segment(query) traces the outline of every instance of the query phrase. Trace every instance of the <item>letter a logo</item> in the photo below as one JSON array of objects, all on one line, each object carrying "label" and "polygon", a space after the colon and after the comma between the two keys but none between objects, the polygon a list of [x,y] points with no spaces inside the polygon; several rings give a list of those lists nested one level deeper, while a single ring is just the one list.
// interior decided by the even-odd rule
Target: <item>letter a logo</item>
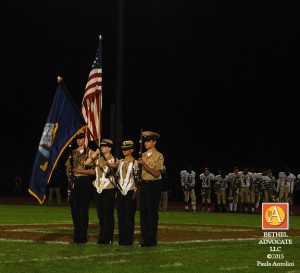
[{"label": "letter a logo", "polygon": [[263,203],[262,206],[262,229],[277,230],[288,230],[289,228],[289,203]]},{"label": "letter a logo", "polygon": [[[278,206],[274,206],[274,208],[271,215],[269,221],[267,222],[271,224],[273,223],[272,219],[273,217],[277,217],[277,223],[280,224],[283,222],[280,217],[277,207]],[[279,209],[281,210],[281,214],[284,214],[283,210],[280,208]]]}]

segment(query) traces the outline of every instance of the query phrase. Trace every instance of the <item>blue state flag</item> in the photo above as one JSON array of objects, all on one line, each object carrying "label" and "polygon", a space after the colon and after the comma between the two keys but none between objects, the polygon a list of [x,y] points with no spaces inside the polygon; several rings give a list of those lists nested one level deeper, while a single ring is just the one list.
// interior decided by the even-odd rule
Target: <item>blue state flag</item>
[{"label": "blue state flag", "polygon": [[61,155],[67,146],[78,133],[79,131],[88,127],[82,116],[76,106],[69,94],[61,81],[58,86],[54,100],[44,128],[35,159],[29,186],[29,193],[38,199],[39,203],[42,204],[46,198],[45,194],[47,185],[50,180],[53,171]]}]

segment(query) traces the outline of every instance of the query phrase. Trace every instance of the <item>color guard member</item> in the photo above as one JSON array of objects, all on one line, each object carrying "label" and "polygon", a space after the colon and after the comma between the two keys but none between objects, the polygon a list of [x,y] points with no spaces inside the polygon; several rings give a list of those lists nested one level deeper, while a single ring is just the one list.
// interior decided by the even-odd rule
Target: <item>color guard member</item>
[{"label": "color guard member", "polygon": [[149,247],[157,245],[157,240],[158,220],[159,216],[158,214],[159,204],[161,193],[161,173],[163,169],[164,159],[163,155],[156,150],[155,146],[160,136],[157,133],[149,131],[144,131],[143,136],[144,144],[147,151],[143,153],[142,158],[138,159],[138,163],[142,164],[142,179],[140,189],[140,194],[139,198],[140,206],[140,215],[141,233],[143,242],[139,247]]},{"label": "color guard member", "polygon": [[78,148],[72,151],[73,161],[73,167],[71,167],[70,159],[70,158],[66,161],[67,172],[67,176],[69,176],[71,168],[74,174],[74,181],[72,193],[71,204],[71,210],[74,228],[74,241],[71,243],[81,244],[85,244],[87,241],[87,234],[89,219],[90,191],[91,193],[91,180],[90,176],[95,174],[95,169],[86,169],[84,163],[86,159],[93,151],[86,149],[85,151],[85,134],[81,131],[76,137]]},{"label": "color guard member", "polygon": [[96,244],[112,244],[113,240],[115,220],[114,215],[114,209],[116,190],[116,186],[114,176],[114,174],[110,171],[114,169],[109,168],[108,164],[113,163],[117,163],[118,161],[111,153],[112,148],[113,144],[112,140],[108,139],[103,139],[100,144],[101,150],[106,160],[101,156],[98,148],[85,163],[88,165],[92,162],[95,162],[96,180],[92,183],[94,187],[94,200],[96,205],[100,226],[99,240]]},{"label": "color guard member", "polygon": [[[119,183],[123,191],[117,190],[117,206],[118,218],[119,240],[118,245],[133,245],[134,235],[135,216],[136,208],[136,199],[134,199],[134,193],[136,186],[135,184],[138,166],[138,163],[132,155],[134,148],[134,144],[132,140],[122,141],[122,147],[121,145],[122,152],[125,158],[121,160],[116,164],[118,168],[117,175],[119,178]],[[113,164],[111,164],[112,167],[117,167]]]}]

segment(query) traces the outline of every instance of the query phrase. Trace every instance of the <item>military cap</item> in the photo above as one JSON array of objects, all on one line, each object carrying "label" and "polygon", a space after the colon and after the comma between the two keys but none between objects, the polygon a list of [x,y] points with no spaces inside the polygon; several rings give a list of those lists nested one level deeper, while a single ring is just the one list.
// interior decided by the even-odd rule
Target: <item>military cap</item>
[{"label": "military cap", "polygon": [[113,141],[109,139],[102,139],[100,144],[101,146],[105,146],[112,147],[113,145]]},{"label": "military cap", "polygon": [[144,131],[142,135],[143,135],[143,139],[144,141],[151,140],[158,140],[160,137],[160,135],[154,132],[148,131]]},{"label": "military cap", "polygon": [[77,134],[76,139],[80,139],[85,137],[85,134],[83,130],[82,130]]},{"label": "military cap", "polygon": [[122,150],[126,150],[133,149],[134,147],[134,142],[131,140],[125,140],[127,141],[123,141],[121,147]]}]

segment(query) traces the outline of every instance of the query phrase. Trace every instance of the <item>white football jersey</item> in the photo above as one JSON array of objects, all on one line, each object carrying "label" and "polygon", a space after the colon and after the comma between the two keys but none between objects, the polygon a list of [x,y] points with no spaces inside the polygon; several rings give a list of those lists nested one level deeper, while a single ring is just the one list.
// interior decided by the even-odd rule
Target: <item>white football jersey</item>
[{"label": "white football jersey", "polygon": [[238,176],[234,173],[229,173],[228,176],[230,181],[234,181],[237,177]]},{"label": "white football jersey", "polygon": [[254,176],[253,181],[257,181],[255,180],[260,181],[262,179],[263,175],[262,173],[253,173],[253,178]]},{"label": "white football jersey", "polygon": [[200,179],[202,183],[202,188],[211,188],[212,184],[212,180],[216,179],[215,178],[215,176],[211,173],[210,173],[206,176],[203,172],[200,176]]},{"label": "white football jersey", "polygon": [[272,177],[267,176],[263,176],[262,179],[262,183],[264,183],[265,188],[268,190],[276,190],[276,179],[273,175]]},{"label": "white football jersey", "polygon": [[187,184],[191,187],[194,187],[195,185],[195,172],[193,171],[192,170],[190,174],[188,171],[184,170],[180,172],[181,181],[181,185],[184,186],[186,184]]},{"label": "white football jersey", "polygon": [[242,188],[245,187],[250,187],[252,180],[253,182],[254,177],[253,173],[249,172],[248,171],[245,175],[243,171],[242,171],[240,172],[239,173],[239,177],[241,182],[241,186]]},{"label": "white football jersey", "polygon": [[227,175],[225,175],[225,177],[220,176],[222,175],[217,175],[215,178],[216,182],[214,182],[220,184],[220,186],[219,190],[223,191],[227,189],[225,188],[228,188],[229,176]]},{"label": "white football jersey", "polygon": [[284,173],[286,172],[280,172],[279,175],[278,183],[277,187],[277,191],[279,191],[280,187],[286,187],[290,188],[290,192],[293,193],[294,182],[296,179],[296,178],[291,172],[288,176]]}]

